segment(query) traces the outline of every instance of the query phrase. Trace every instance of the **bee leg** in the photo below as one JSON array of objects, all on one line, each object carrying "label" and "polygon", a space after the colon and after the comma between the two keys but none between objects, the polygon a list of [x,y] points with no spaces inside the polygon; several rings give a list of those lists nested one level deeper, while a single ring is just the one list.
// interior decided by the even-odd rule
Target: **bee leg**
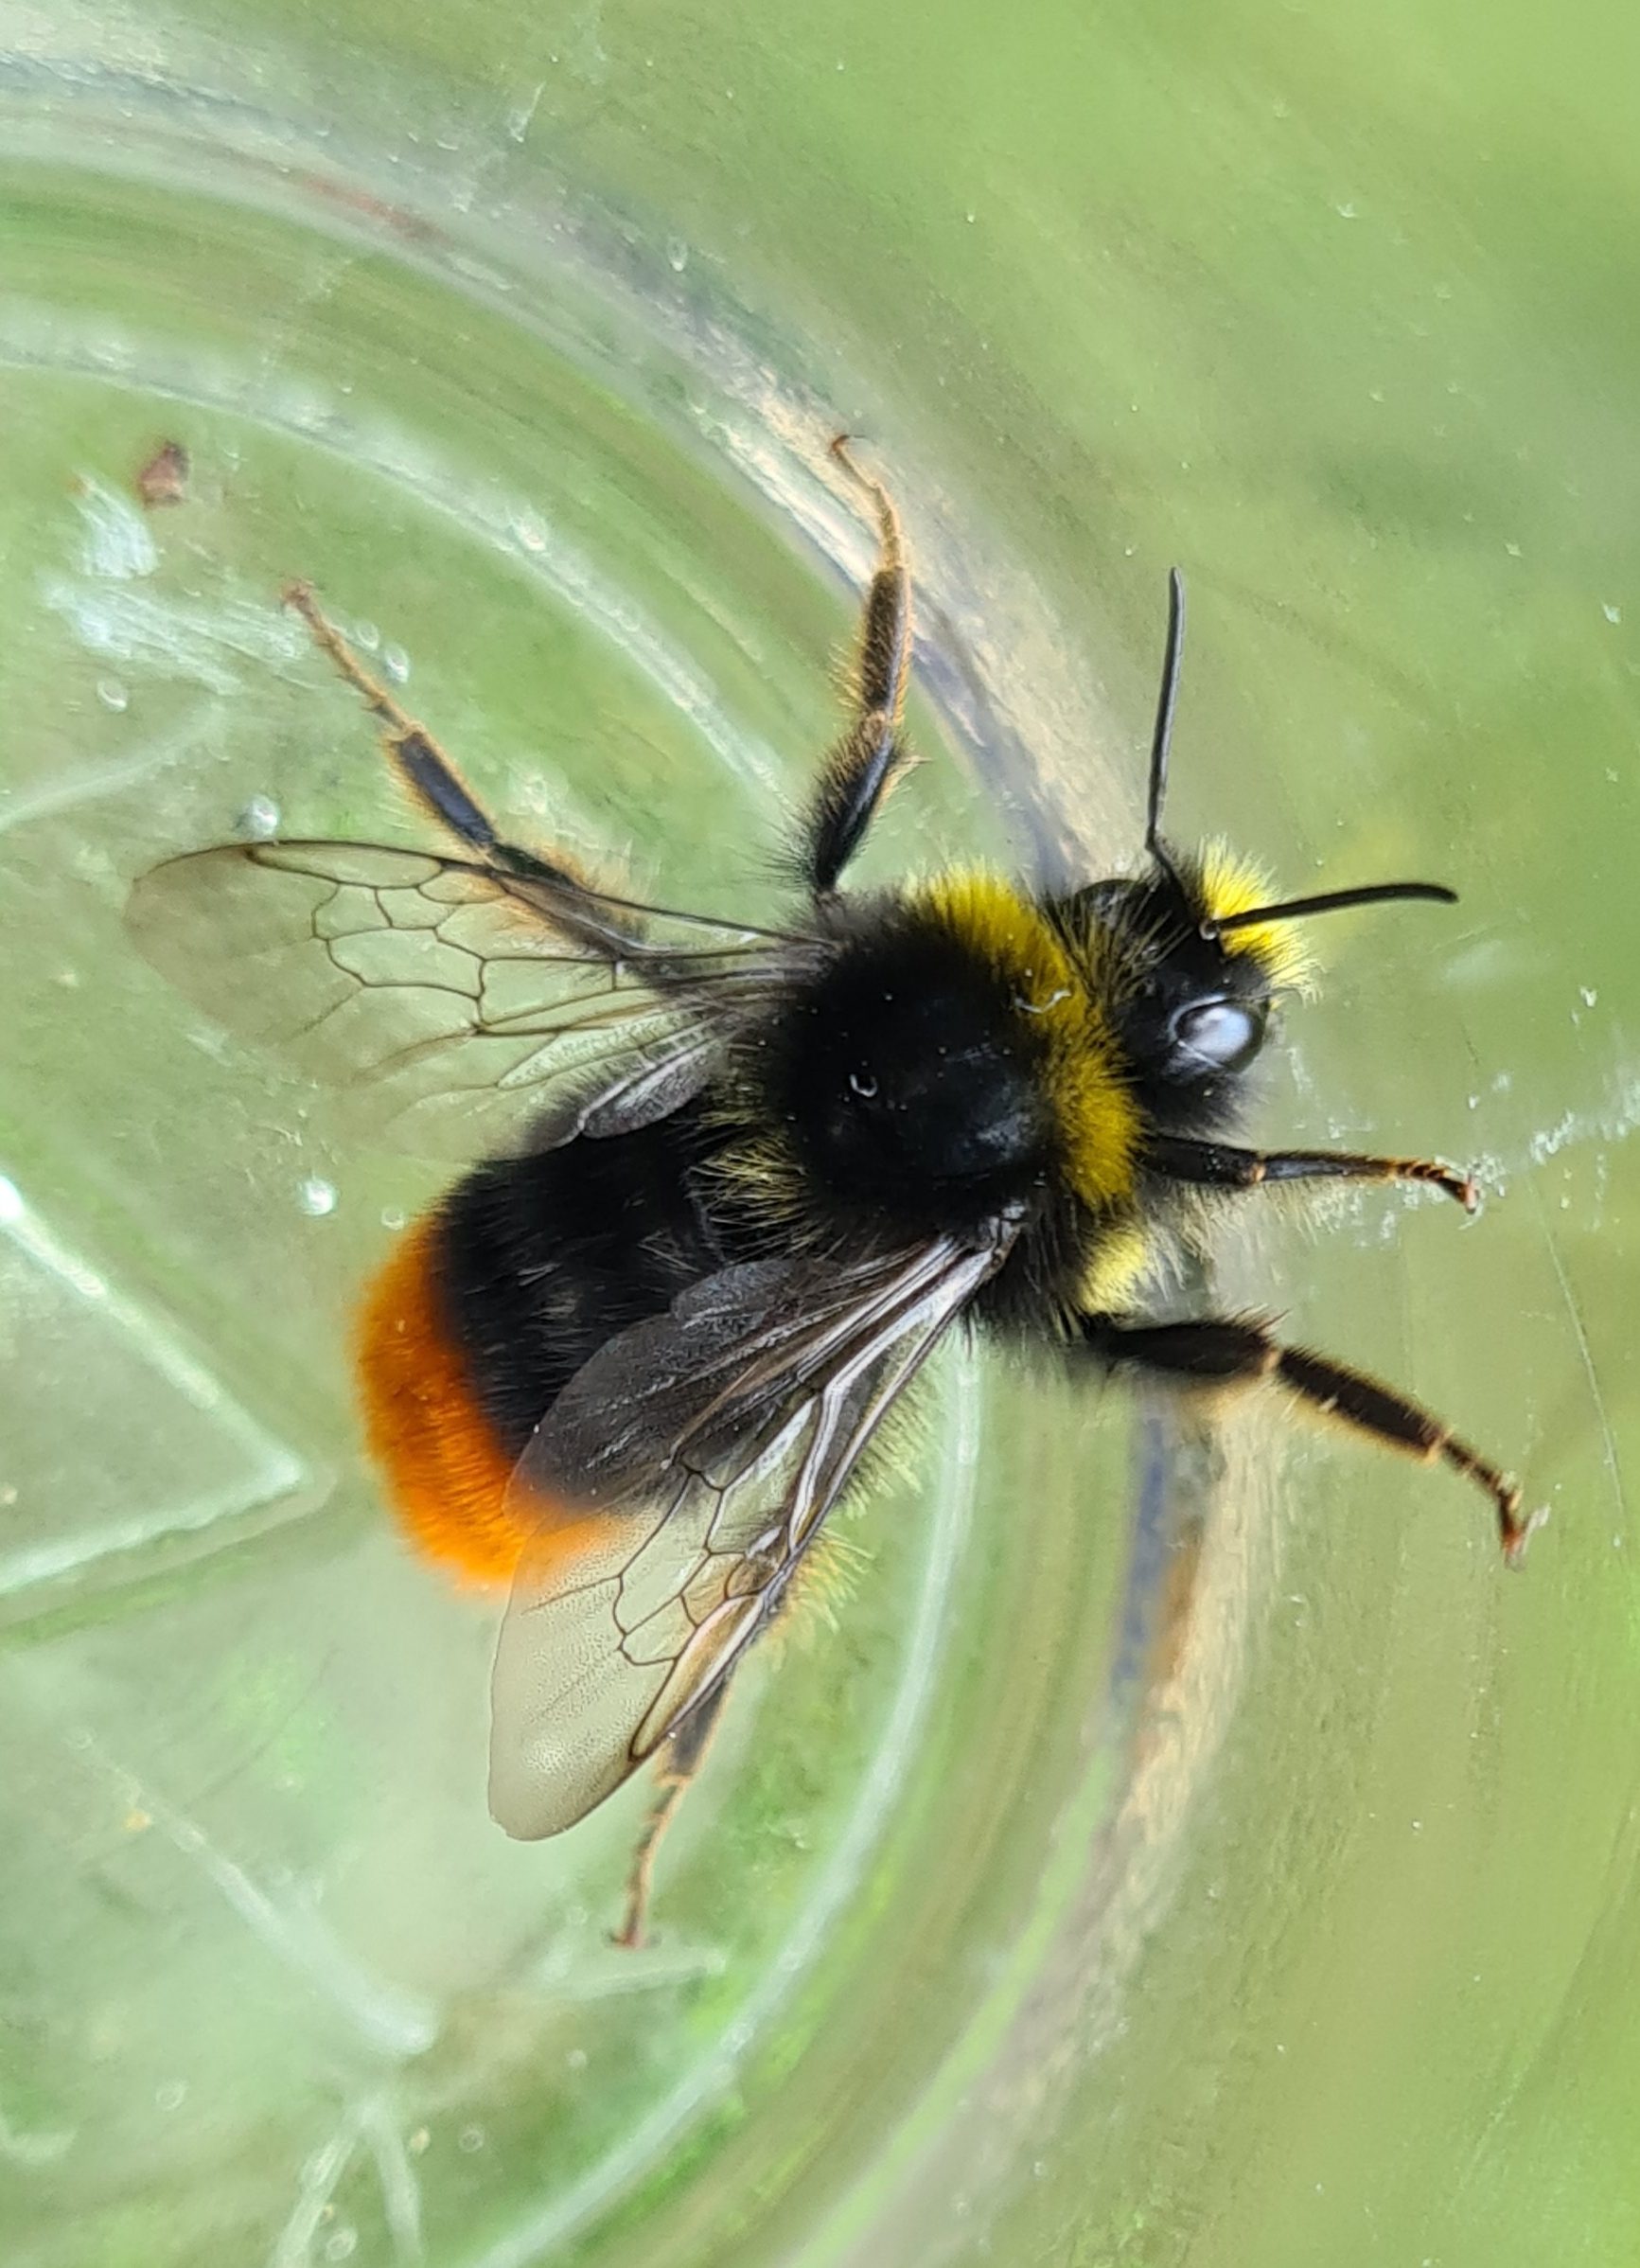
[{"label": "bee leg", "polygon": [[1522,1517],[1520,1489],[1501,1471],[1419,1405],[1364,1373],[1307,1350],[1281,1345],[1263,1323],[1254,1320],[1208,1319],[1153,1325],[1133,1324],[1112,1316],[1089,1315],[1078,1320],[1086,1349],[1113,1368],[1132,1367],[1196,1387],[1233,1388],[1273,1380],[1313,1409],[1333,1417],[1382,1443],[1430,1463],[1439,1459],[1473,1480],[1492,1501],[1505,1559],[1517,1566],[1543,1514]]},{"label": "bee leg", "polygon": [[[309,583],[295,580],[285,588],[283,600],[303,617],[319,646],[345,681],[357,690],[382,729],[384,748],[404,788],[429,816],[484,861],[511,875],[571,894],[591,893],[587,879],[558,852],[550,857],[506,842],[441,746],[364,667],[344,635],[322,611]],[[598,917],[607,930],[624,926],[601,907]]]},{"label": "bee leg", "polygon": [[666,1743],[659,1760],[656,1792],[635,1849],[627,1879],[626,1902],[623,1922],[611,1940],[624,1948],[640,1949],[645,1941],[645,1924],[657,1852],[663,1836],[702,1763],[717,1727],[729,1683],[727,1677],[702,1701]]},{"label": "bee leg", "polygon": [[294,580],[284,589],[283,600],[303,617],[319,647],[346,682],[354,687],[382,729],[385,748],[405,787],[431,816],[472,849],[487,856],[500,846],[500,839],[490,818],[462,780],[451,761],[427,730],[408,714],[365,668],[344,635],[322,611],[309,583]]},{"label": "bee leg", "polygon": [[1225,1144],[1173,1136],[1155,1136],[1147,1146],[1146,1163],[1168,1178],[1202,1186],[1242,1191],[1278,1181],[1329,1178],[1420,1182],[1438,1188],[1472,1214],[1478,1206],[1479,1193],[1473,1178],[1437,1161],[1336,1152],[1290,1151],[1261,1153]]},{"label": "bee leg", "polygon": [[911,587],[898,514],[884,486],[860,470],[849,450],[849,436],[840,434],[831,442],[831,454],[873,502],[879,533],[879,555],[865,601],[850,678],[853,722],[826,756],[803,826],[803,869],[816,897],[832,895],[844,867],[855,854],[884,794],[911,759],[899,733],[912,656]]}]

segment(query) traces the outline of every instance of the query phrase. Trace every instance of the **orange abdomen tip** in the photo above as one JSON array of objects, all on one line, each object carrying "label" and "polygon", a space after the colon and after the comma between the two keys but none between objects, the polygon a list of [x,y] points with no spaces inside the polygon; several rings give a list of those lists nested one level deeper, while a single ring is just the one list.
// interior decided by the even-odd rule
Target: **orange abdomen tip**
[{"label": "orange abdomen tip", "polygon": [[509,1582],[535,1526],[508,1516],[503,1506],[514,1462],[498,1444],[473,1391],[446,1319],[437,1278],[437,1216],[416,1223],[400,1239],[368,1290],[355,1333],[357,1375],[368,1447],[385,1480],[391,1506],[414,1548],[461,1581],[492,1585]]}]

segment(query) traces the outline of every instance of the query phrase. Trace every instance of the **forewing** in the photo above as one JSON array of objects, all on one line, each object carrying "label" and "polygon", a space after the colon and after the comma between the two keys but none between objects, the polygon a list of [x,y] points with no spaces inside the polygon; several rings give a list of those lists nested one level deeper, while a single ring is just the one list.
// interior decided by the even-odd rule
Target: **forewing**
[{"label": "forewing", "polygon": [[135,883],[127,922],[143,953],[214,1019],[320,1080],[364,1097],[372,1127],[422,1151],[473,1153],[525,1113],[563,1100],[556,1139],[622,1132],[675,1110],[702,1082],[726,1019],[751,1006],[777,981],[779,941],[702,919],[627,908],[547,874],[511,874],[474,860],[364,843],[274,842],[219,847],[168,861]]},{"label": "forewing", "polygon": [[904,1256],[847,1271],[777,1260],[731,1267],[706,1280],[661,1316],[617,1336],[575,1375],[539,1426],[514,1478],[513,1503],[538,1520],[538,1535],[517,1576],[494,1666],[490,1799],[495,1817],[515,1837],[538,1838],[572,1825],[618,1786],[721,1681],[768,1617],[885,1418],[949,1324],[1005,1255],[1012,1232],[1001,1231],[980,1250],[942,1239]]}]

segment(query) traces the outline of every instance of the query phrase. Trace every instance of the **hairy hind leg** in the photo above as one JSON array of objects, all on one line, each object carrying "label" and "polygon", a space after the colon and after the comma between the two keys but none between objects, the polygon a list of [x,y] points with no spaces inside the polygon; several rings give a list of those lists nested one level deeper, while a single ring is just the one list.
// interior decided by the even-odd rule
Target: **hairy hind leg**
[{"label": "hairy hind leg", "polygon": [[285,587],[283,600],[303,617],[318,645],[339,672],[359,693],[382,730],[385,749],[404,786],[429,814],[473,850],[487,855],[501,841],[486,812],[464,783],[451,761],[427,729],[411,718],[381,683],[367,671],[344,635],[321,610],[309,584],[298,580]]},{"label": "hairy hind leg", "polygon": [[730,1681],[727,1677],[692,1713],[662,1748],[658,1763],[656,1791],[629,1867],[624,1922],[613,1937],[614,1943],[632,1950],[643,1947],[656,1858],[661,1843],[705,1757],[718,1724]]},{"label": "hairy hind leg", "polygon": [[602,931],[617,931],[625,926],[585,876],[558,850],[546,854],[505,842],[438,741],[369,673],[344,636],[321,609],[309,583],[295,580],[285,587],[283,600],[304,618],[317,644],[342,676],[358,692],[381,729],[383,746],[402,785],[420,807],[482,861],[507,874],[567,894],[557,918],[573,910],[580,894],[600,900],[595,916]]},{"label": "hairy hind leg", "polygon": [[848,434],[838,434],[831,444],[832,454],[873,503],[879,534],[878,558],[864,603],[850,682],[852,720],[846,734],[828,753],[807,813],[803,833],[805,873],[816,896],[827,896],[836,890],[841,872],[857,849],[882,798],[910,759],[900,732],[912,652],[912,612],[910,581],[898,514],[884,486],[860,469],[851,452]]}]

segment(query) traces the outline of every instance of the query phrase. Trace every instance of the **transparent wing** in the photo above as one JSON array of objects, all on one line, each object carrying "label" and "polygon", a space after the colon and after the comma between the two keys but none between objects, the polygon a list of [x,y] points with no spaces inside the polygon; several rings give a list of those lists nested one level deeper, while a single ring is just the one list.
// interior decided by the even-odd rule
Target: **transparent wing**
[{"label": "transparent wing", "polygon": [[792,940],[607,898],[525,853],[504,852],[512,865],[359,842],[271,842],[215,848],[166,861],[133,885],[127,925],[144,955],[215,1019],[254,1043],[277,1050],[311,1077],[367,1094],[372,1126],[419,1149],[472,1155],[491,1132],[562,1094],[567,1106],[555,1137],[615,1133],[667,1114],[699,1087],[727,1018],[752,1005],[775,984]]},{"label": "transparent wing", "polygon": [[493,1816],[514,1836],[535,1839],[572,1825],[618,1786],[718,1686],[772,1613],[800,1562],[888,1414],[953,1320],[1004,1258],[1014,1231],[1002,1227],[980,1250],[942,1238],[910,1254],[842,1270],[781,1260],[735,1266],[707,1279],[661,1317],[621,1333],[576,1374],[540,1425],[514,1478],[513,1504],[538,1522],[503,1621],[494,1672],[490,1795]]}]

